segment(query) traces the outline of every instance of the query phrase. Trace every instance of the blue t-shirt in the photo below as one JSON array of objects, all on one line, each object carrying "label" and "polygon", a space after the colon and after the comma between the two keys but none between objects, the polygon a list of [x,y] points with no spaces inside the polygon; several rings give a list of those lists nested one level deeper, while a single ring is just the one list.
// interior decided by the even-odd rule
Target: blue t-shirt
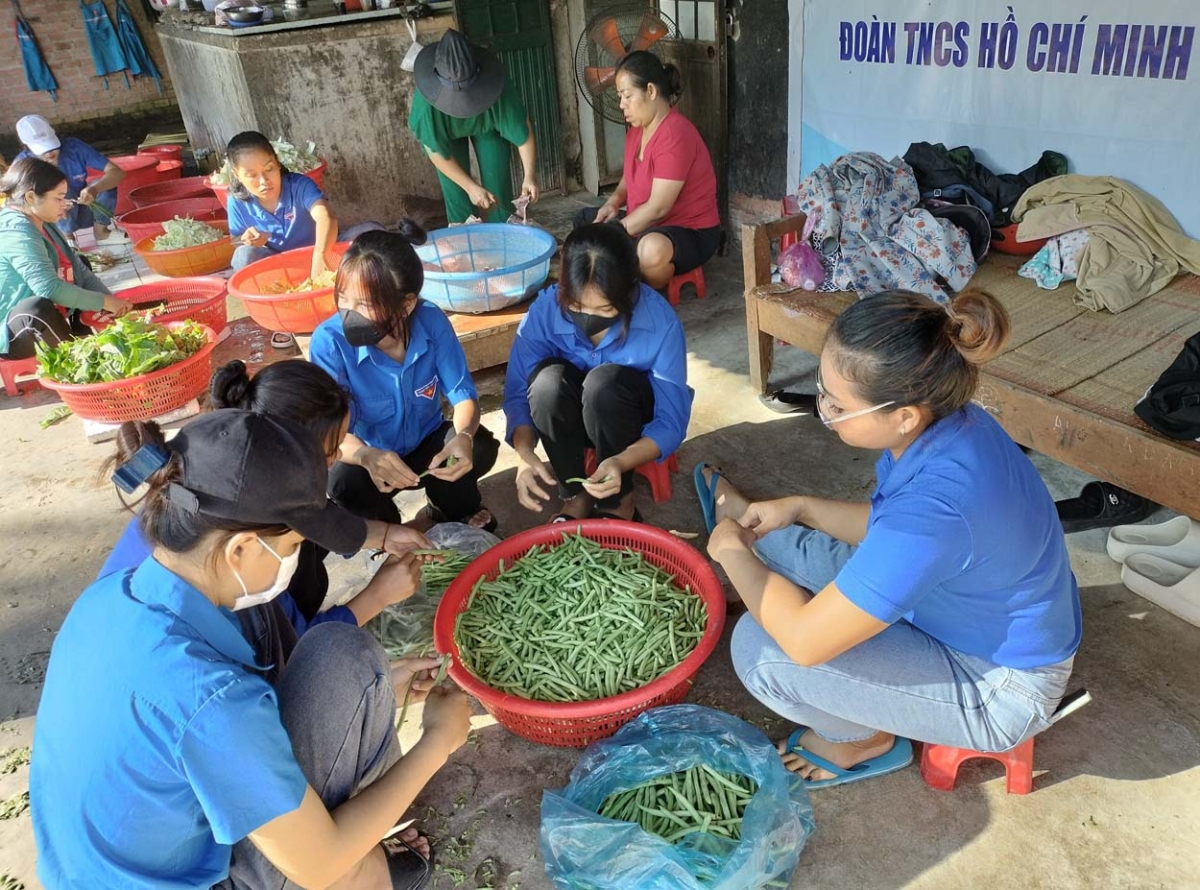
[{"label": "blue t-shirt", "polygon": [[298,808],[308,787],[280,718],[275,692],[254,671],[253,655],[231,612],[218,608],[186,582],[151,558],[134,571],[119,572],[92,584],[72,607],[53,646],[36,722],[30,778],[31,811],[38,850],[38,877],[47,888],[180,888],[206,890],[229,874],[231,845],[276,818]]},{"label": "blue t-shirt", "polygon": [[419,300],[410,317],[410,339],[403,364],[398,363],[376,347],[351,347],[345,337],[340,315],[334,315],[315,329],[310,344],[310,361],[327,371],[352,397],[350,432],[370,446],[395,452],[404,458],[443,423],[441,400],[442,395],[453,405],[478,396],[461,346],[448,318],[439,308],[424,300]]},{"label": "blue t-shirt", "polygon": [[[68,182],[67,198],[76,198],[87,184],[89,168],[102,173],[109,162],[108,158],[86,143],[71,136],[61,140],[57,166],[67,176]],[[28,150],[23,150],[17,156],[17,160],[33,156]]]},{"label": "blue t-shirt", "polygon": [[603,364],[617,364],[647,373],[654,396],[653,420],[643,428],[643,436],[652,439],[660,450],[660,460],[664,460],[677,450],[687,433],[694,391],[687,385],[687,350],[683,329],[673,308],[659,293],[643,283],[626,333],[619,322],[608,329],[598,346],[592,343],[557,305],[557,284],[538,294],[519,326],[510,354],[505,381],[504,409],[507,421],[506,438],[510,445],[516,428],[533,425],[527,394],[529,377],[537,365],[548,358],[563,358],[578,368],[589,371]]},{"label": "blue t-shirt", "polygon": [[1053,500],[1033,465],[993,418],[974,404],[932,425],[896,461],[888,451],[879,460],[867,534],[834,581],[848,599],[880,621],[891,623],[903,618],[950,647],[1003,666],[1024,670],[1060,662],[1075,653],[1082,635],[1082,617],[1078,590]]},{"label": "blue t-shirt", "polygon": [[[137,568],[151,556],[152,548],[143,535],[137,518],[132,518],[110,553],[97,576],[97,581],[117,572]],[[332,621],[357,625],[357,618],[347,606],[337,605],[316,614],[310,622],[300,610],[291,594],[285,590],[276,600],[298,636],[319,624]]]},{"label": "blue t-shirt", "polygon": [[316,225],[311,213],[312,206],[326,196],[312,179],[303,175],[289,172],[283,175],[279,202],[274,212],[268,212],[253,195],[247,200],[241,200],[230,195],[227,200],[227,212],[230,235],[236,237],[252,227],[269,236],[267,245],[279,251],[315,246],[316,239]]}]

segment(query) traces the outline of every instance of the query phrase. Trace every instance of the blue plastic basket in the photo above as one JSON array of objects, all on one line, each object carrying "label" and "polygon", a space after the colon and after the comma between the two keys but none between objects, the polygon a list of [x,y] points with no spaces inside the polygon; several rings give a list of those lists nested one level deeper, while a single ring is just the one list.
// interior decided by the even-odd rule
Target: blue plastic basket
[{"label": "blue plastic basket", "polygon": [[550,261],[557,248],[556,238],[538,227],[506,224],[478,224],[452,227],[431,232],[425,244],[415,248],[425,267],[425,281],[421,296],[448,312],[476,314],[500,310],[534,296],[548,277]]}]

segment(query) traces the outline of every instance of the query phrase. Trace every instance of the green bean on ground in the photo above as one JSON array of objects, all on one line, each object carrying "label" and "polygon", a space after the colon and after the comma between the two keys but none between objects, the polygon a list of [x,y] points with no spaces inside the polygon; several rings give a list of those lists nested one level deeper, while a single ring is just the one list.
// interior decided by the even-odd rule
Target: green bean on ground
[{"label": "green bean on ground", "polygon": [[720,772],[701,764],[682,771],[661,776],[627,791],[609,795],[601,804],[598,815],[615,820],[632,822],[672,843],[676,843],[692,832],[699,831],[734,840],[740,840],[742,821],[746,808],[758,787],[752,778]]},{"label": "green bean on ground", "polygon": [[677,666],[696,648],[704,634],[708,614],[700,597],[676,585],[673,577],[632,550],[607,549],[581,535],[565,536],[561,545],[538,547],[508,566],[501,563],[499,575],[491,581],[481,577],[471,592],[465,609],[456,619],[455,640],[462,663],[474,675],[494,689],[528,699],[552,702],[581,702],[608,697],[643,687]]}]

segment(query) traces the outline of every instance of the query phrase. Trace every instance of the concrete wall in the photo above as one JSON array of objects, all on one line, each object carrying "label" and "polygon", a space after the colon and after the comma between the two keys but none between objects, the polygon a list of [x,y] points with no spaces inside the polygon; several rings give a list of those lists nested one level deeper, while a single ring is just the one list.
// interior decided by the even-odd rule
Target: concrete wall
[{"label": "concrete wall", "polygon": [[[67,124],[171,106],[174,96],[163,53],[151,24],[147,19],[140,0],[127,0],[144,42],[164,78],[164,96],[159,96],[152,77],[131,78],[131,89],[126,89],[122,75],[110,75],[108,91],[96,75],[85,35],[81,11],[76,0],[23,0],[21,6],[35,33],[44,56],[59,85],[57,103],[45,92],[32,93],[27,89],[10,3],[0,5],[0,85],[0,130],[5,138],[0,143],[10,159],[15,140],[14,123],[25,114],[41,114],[56,124]],[[104,0],[106,6],[115,25],[115,0]]]},{"label": "concrete wall", "polygon": [[787,188],[788,110],[788,4],[783,2],[760,2],[738,0],[734,3],[740,24],[740,33],[729,52],[730,158],[728,175],[732,236],[739,236],[741,223],[778,217],[779,203]]},{"label": "concrete wall", "polygon": [[[435,170],[406,126],[415,82],[399,65],[410,41],[402,19],[393,18],[238,37],[170,26],[159,27],[166,56],[179,87],[179,104],[193,147],[221,150],[233,134],[253,128],[272,138],[283,136],[297,142],[313,141],[330,162],[324,185],[338,215],[345,225],[373,218],[388,225],[402,215],[441,204]],[[434,43],[453,22],[449,15],[420,20],[417,37],[424,44]]]}]

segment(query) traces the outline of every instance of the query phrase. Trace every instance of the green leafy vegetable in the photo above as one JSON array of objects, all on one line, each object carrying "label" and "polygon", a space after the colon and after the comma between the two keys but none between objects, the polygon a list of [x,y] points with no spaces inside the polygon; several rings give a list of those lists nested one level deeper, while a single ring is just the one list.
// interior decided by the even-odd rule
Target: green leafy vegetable
[{"label": "green leafy vegetable", "polygon": [[189,218],[177,217],[163,223],[164,234],[155,238],[153,250],[157,251],[181,249],[214,242],[226,237],[225,232]]},{"label": "green leafy vegetable", "polygon": [[61,383],[84,384],[111,382],[141,375],[172,365],[194,354],[207,344],[207,335],[203,328],[194,322],[185,322],[173,331],[164,325],[151,323],[133,313],[116,320],[109,328],[91,336],[65,341],[53,347],[38,342],[37,350],[40,374]]},{"label": "green leafy vegetable", "polygon": [[48,413],[39,423],[39,427],[44,430],[49,428],[59,423],[72,415],[73,411],[65,405],[59,405]]}]

